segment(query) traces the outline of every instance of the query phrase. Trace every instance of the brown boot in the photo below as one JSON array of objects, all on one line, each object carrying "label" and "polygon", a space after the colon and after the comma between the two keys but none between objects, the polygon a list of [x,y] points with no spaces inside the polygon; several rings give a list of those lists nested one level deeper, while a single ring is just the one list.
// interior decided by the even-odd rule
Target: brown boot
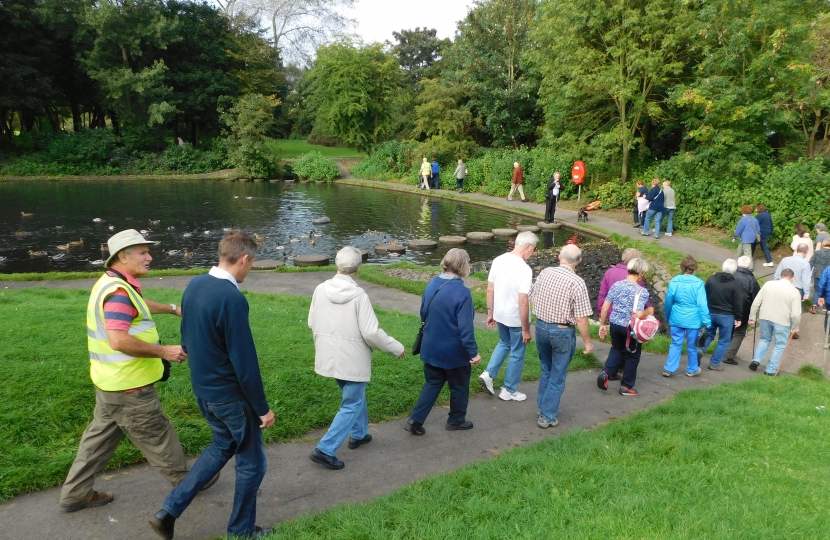
[{"label": "brown boot", "polygon": [[68,513],[77,511],[82,509],[103,506],[111,503],[114,499],[113,493],[107,492],[102,492],[95,491],[85,500],[77,503],[65,504],[60,504],[63,511]]}]

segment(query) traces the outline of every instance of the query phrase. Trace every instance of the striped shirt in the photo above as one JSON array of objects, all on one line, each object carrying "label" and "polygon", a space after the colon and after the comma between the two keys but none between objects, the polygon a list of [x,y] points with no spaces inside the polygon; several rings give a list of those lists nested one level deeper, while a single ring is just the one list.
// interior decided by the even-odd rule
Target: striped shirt
[{"label": "striped shirt", "polygon": [[[105,330],[128,331],[134,319],[138,317],[139,313],[137,309],[133,304],[127,292],[122,288],[118,288],[115,292],[108,296],[104,301]],[[125,275],[128,283],[134,287],[139,294],[141,294],[140,285],[136,279],[129,275]],[[115,273],[107,272],[112,277],[118,277]]]},{"label": "striped shirt", "polygon": [[574,325],[576,318],[592,316],[590,300],[585,282],[568,266],[561,265],[557,267],[549,267],[542,270],[530,294],[530,298],[533,303],[533,312],[537,318],[547,323]]}]

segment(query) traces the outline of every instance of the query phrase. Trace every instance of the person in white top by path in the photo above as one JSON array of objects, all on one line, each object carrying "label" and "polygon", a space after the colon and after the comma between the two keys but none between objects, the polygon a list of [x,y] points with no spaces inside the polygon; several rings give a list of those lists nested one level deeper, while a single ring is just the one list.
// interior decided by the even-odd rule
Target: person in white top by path
[{"label": "person in white top by path", "polygon": [[496,258],[492,264],[488,278],[487,301],[488,312],[487,327],[498,327],[499,342],[494,350],[486,369],[479,377],[479,383],[488,394],[494,395],[493,381],[497,376],[509,352],[509,359],[504,381],[499,398],[506,401],[522,401],[526,399],[526,395],[518,391],[525,359],[526,345],[531,340],[528,297],[532,283],[532,269],[525,263],[535,251],[538,240],[537,236],[531,232],[522,232],[517,236],[513,250]]}]

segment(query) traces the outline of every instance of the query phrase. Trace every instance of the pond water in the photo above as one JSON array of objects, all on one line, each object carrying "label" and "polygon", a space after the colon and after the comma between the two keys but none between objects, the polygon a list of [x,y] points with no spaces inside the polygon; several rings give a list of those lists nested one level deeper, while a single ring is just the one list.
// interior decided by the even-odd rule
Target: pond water
[{"label": "pond water", "polygon": [[[317,253],[332,256],[345,244],[369,251],[369,262],[384,263],[407,260],[417,264],[437,265],[450,246],[440,245],[433,251],[409,250],[399,258],[373,252],[375,243],[437,237],[537,222],[531,218],[474,205],[399,192],[336,184],[296,183],[231,183],[201,180],[185,181],[155,180],[76,180],[56,182],[0,182],[0,259],[0,273],[95,270],[94,261],[107,258],[100,248],[114,232],[129,228],[147,231],[146,238],[161,243],[150,251],[154,258],[151,269],[215,265],[218,245],[226,229],[236,228],[265,237],[256,259],[284,259],[288,265],[295,255]],[[488,260],[507,250],[507,238],[488,242],[464,244],[473,261]],[[560,229],[554,234],[541,234],[543,247],[562,244],[571,233]],[[312,220],[327,215],[332,223],[313,226]],[[83,238],[83,244],[66,247]]]}]

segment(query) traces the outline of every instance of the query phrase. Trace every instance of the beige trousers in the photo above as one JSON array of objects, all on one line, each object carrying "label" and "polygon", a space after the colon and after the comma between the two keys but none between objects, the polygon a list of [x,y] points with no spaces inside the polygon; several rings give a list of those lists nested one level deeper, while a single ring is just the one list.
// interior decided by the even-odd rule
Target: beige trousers
[{"label": "beige trousers", "polygon": [[134,392],[107,392],[96,388],[96,403],[93,419],[82,435],[77,455],[61,491],[60,504],[71,504],[85,501],[93,492],[94,476],[105,468],[117,447],[123,432],[142,453],[156,470],[175,487],[183,480],[188,471],[185,455],[176,431],[170,421],[163,413],[156,389],[152,384]]},{"label": "beige trousers", "polygon": [[428,190],[430,189],[429,182],[429,176],[420,176],[421,182],[420,187],[424,188]]},{"label": "beige trousers", "polygon": [[526,200],[525,199],[525,196],[523,190],[523,185],[521,184],[511,184],[511,189],[507,198],[512,201],[513,199],[513,195],[516,190],[518,190],[518,192],[522,201]]}]

